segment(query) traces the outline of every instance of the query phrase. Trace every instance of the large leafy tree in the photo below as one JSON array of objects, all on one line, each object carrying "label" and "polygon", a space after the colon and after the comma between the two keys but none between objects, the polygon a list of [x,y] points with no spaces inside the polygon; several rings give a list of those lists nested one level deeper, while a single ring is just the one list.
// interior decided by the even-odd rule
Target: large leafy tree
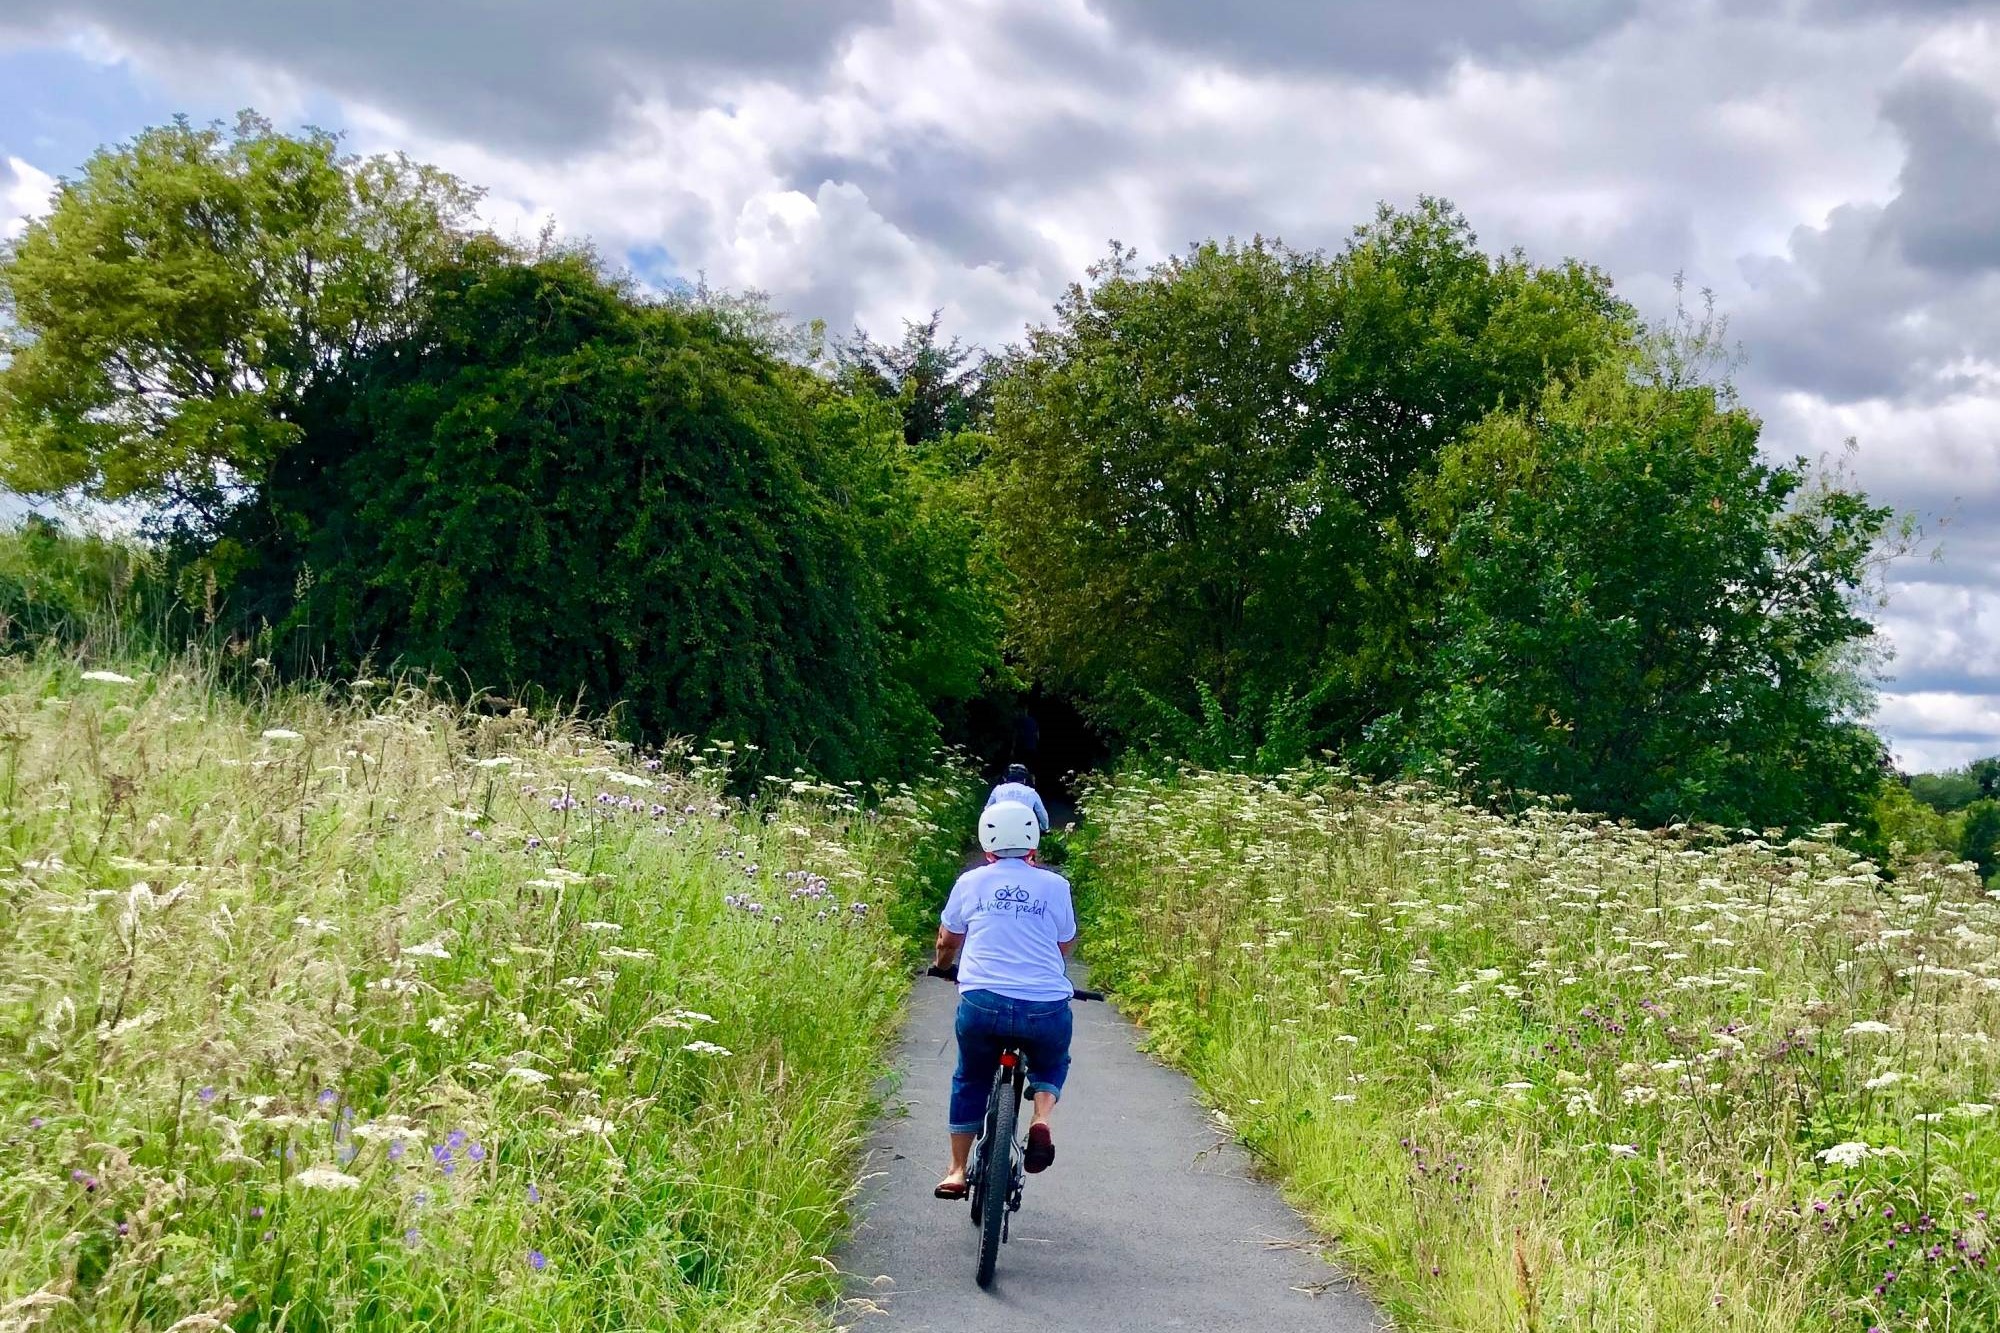
[{"label": "large leafy tree", "polygon": [[1498,413],[1451,450],[1428,496],[1442,533],[1444,634],[1419,700],[1374,727],[1375,743],[1406,746],[1398,757],[1417,768],[1456,772],[1492,792],[1563,793],[1583,807],[1658,822],[1690,818],[1752,828],[1848,819],[1864,808],[1883,775],[1880,742],[1853,719],[1864,702],[1855,667],[1874,630],[1856,604],[1891,514],[1798,464],[1772,465],[1758,455],[1758,421],[1705,386],[1638,383],[1617,367],[1527,413]]},{"label": "large leafy tree", "polygon": [[848,505],[875,484],[843,467],[850,426],[815,411],[810,380],[701,309],[643,302],[603,280],[585,256],[557,256],[527,265],[504,255],[477,255],[438,277],[425,320],[409,337],[362,354],[313,387],[299,413],[304,436],[268,474],[257,510],[241,513],[231,533],[258,564],[244,578],[247,611],[268,615],[290,646],[313,657],[353,662],[370,654],[428,668],[459,688],[531,689],[600,709],[617,705],[637,731],[727,737],[761,746],[761,764],[848,777],[890,768],[883,589],[870,566],[867,539],[880,520],[859,520]]},{"label": "large leafy tree", "polygon": [[247,112],[230,128],[176,121],[94,154],[77,178],[62,182],[51,207],[0,255],[0,316],[9,362],[0,373],[0,480],[22,491],[47,495],[77,489],[99,499],[144,501],[198,530],[208,530],[299,436],[298,405],[316,383],[371,347],[407,333],[420,317],[424,278],[462,246],[477,194],[447,174],[399,157],[350,158],[327,133],[284,134]]},{"label": "large leafy tree", "polygon": [[1020,589],[1013,634],[1028,665],[1047,683],[1080,696],[1097,719],[1128,738],[1214,736],[1225,746],[1283,739],[1269,754],[1354,732],[1408,668],[1431,591],[1429,554],[1408,535],[1409,495],[1447,444],[1493,409],[1534,402],[1548,384],[1570,382],[1626,345],[1630,321],[1600,274],[1576,264],[1547,268],[1483,253],[1463,219],[1443,202],[1425,201],[1409,212],[1384,211],[1337,256],[1294,251],[1274,242],[1205,244],[1142,272],[1121,249],[1066,295],[1052,325],[1032,330],[997,392],[994,531]]}]

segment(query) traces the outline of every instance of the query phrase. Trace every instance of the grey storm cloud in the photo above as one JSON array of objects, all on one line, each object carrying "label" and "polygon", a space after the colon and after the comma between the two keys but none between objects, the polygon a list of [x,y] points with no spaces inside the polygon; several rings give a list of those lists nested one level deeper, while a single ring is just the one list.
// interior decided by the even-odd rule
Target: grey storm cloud
[{"label": "grey storm cloud", "polygon": [[608,136],[617,129],[623,107],[642,96],[663,92],[679,100],[694,100],[716,77],[755,72],[803,77],[824,66],[850,31],[888,15],[891,0],[580,0],[556,6],[529,0],[173,0],[10,0],[0,11],[0,30],[61,35],[89,23],[170,57],[232,56],[275,66],[471,138],[501,138],[554,151]]},{"label": "grey storm cloud", "polygon": [[1903,83],[1886,99],[1885,114],[1906,142],[1908,154],[1900,177],[1901,191],[1883,213],[1882,224],[1896,238],[1908,260],[1919,267],[1954,275],[2000,269],[2000,107],[1988,93],[1959,80],[1935,78]]},{"label": "grey storm cloud", "polygon": [[1280,68],[1332,70],[1368,78],[1419,81],[1438,74],[1464,55],[1491,61],[1525,59],[1574,49],[1625,23],[1642,7],[1638,0],[1358,0],[1333,5],[1319,0],[1273,0],[1258,4],[1217,5],[1210,0],[1095,0],[1093,7],[1132,34],[1199,55]]},{"label": "grey storm cloud", "polygon": [[1946,74],[1906,78],[1886,96],[1882,113],[1906,144],[1896,195],[1886,204],[1852,203],[1835,208],[1821,225],[1796,228],[1785,256],[1746,260],[1743,272],[1754,290],[1735,327],[1758,351],[1755,378],[1778,387],[1804,389],[1841,403],[1876,397],[1940,398],[1974,387],[1965,368],[2000,363],[2000,156],[2000,105],[1982,89]]}]

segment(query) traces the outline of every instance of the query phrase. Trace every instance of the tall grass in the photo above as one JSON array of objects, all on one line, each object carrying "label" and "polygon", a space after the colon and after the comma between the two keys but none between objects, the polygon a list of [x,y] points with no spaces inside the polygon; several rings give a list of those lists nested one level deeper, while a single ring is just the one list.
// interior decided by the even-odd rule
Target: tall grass
[{"label": "tall grass", "polygon": [[724,798],[718,753],[650,761],[578,724],[464,714],[417,692],[356,681],[344,697],[219,691],[199,663],[95,673],[49,656],[0,663],[0,1329],[764,1329],[814,1325],[813,1304],[835,1290],[829,1254],[852,1183],[852,1155],[903,988],[890,912],[934,841],[958,844],[930,816],[959,798],[941,784],[864,809],[853,795],[803,780],[772,784],[754,808]]},{"label": "tall grass", "polygon": [[1687,829],[1651,834],[1548,808],[1505,821],[1411,788],[1366,789],[1327,769],[1304,769],[1270,780],[1208,772],[1110,782],[1090,794],[1087,863],[1098,914],[1089,940],[1095,971],[1140,1010],[1158,1051],[1192,1069],[1224,1115],[1407,1327],[1464,1330],[1981,1330],[2000,1327],[1989,1205],[1999,1187],[2000,908],[1964,865],[1912,864],[1892,881],[1827,837],[1780,842]]},{"label": "tall grass", "polygon": [[34,514],[0,530],[0,647],[16,652],[54,645],[99,660],[134,660],[172,650],[196,632],[199,617],[176,597],[162,552],[150,545],[125,537],[68,529]]}]

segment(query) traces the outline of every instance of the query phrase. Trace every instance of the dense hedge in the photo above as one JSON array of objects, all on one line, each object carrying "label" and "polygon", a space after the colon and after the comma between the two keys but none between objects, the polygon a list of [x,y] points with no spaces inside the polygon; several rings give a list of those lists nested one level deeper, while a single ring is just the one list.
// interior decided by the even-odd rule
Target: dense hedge
[{"label": "dense hedge", "polygon": [[440,276],[431,314],[416,335],[361,358],[306,399],[301,444],[285,455],[216,555],[245,561],[238,594],[248,614],[266,616],[293,660],[359,662],[371,655],[425,668],[463,690],[532,691],[598,708],[620,705],[637,730],[725,737],[762,748],[762,766],[802,764],[835,777],[884,769],[884,591],[869,566],[860,518],[839,501],[843,451],[865,448],[866,421],[815,412],[809,381],[704,310],[636,300],[573,255],[527,263],[475,260]]}]

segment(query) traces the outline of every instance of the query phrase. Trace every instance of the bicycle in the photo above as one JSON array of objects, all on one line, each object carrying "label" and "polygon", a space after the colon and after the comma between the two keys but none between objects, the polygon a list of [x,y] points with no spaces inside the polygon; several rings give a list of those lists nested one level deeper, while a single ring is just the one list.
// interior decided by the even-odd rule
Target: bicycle
[{"label": "bicycle", "polygon": [[[1007,1242],[1011,1215],[1021,1208],[1025,1184],[1025,1141],[1017,1132],[1020,1104],[1032,1097],[1027,1058],[1018,1047],[1006,1046],[1002,1050],[987,1103],[982,1129],[975,1138],[966,1176],[971,1222],[981,1230],[976,1279],[982,1289],[990,1287],[994,1277],[1000,1245]],[[957,968],[931,966],[925,974],[956,982]],[[1104,1001],[1103,992],[1073,988],[1072,1000]],[[994,1182],[1004,1182],[1004,1188],[994,1188]]]}]

